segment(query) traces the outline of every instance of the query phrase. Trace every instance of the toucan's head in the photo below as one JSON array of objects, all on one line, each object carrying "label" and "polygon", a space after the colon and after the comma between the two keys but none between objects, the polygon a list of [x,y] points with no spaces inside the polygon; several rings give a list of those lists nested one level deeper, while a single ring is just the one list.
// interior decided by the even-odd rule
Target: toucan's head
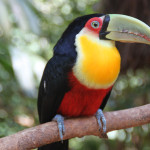
[{"label": "toucan's head", "polygon": [[81,83],[90,88],[97,88],[95,89],[103,88],[107,88],[113,85],[119,73],[120,69],[120,56],[115,45],[115,41],[125,42],[130,43],[141,43],[150,44],[150,27],[141,21],[132,17],[116,14],[109,14],[105,15],[101,14],[91,14],[93,15],[88,15],[80,17],[76,19],[71,23],[63,34],[61,38],[56,45],[54,49],[54,53],[64,54],[75,58],[75,63],[73,69],[74,74],[78,79]]},{"label": "toucan's head", "polygon": [[94,33],[98,35],[100,39],[117,41],[131,43],[141,43],[150,44],[150,27],[143,22],[135,18],[129,16],[116,14],[109,14],[107,15],[102,15],[99,17],[94,17],[90,19],[86,22],[85,27],[86,28],[90,30]]},{"label": "toucan's head", "polygon": [[[100,14],[89,14],[91,15],[87,15],[76,18],[68,27],[64,32],[54,48],[54,52],[63,54],[66,53],[73,53],[71,49],[71,48],[74,44],[75,43],[76,35],[84,29],[87,29],[87,31],[90,31],[99,37],[100,40],[108,40],[124,42],[128,43],[132,43],[136,42],[137,43],[141,43],[150,44],[150,27],[143,22],[135,18],[129,16],[117,14],[106,14],[108,15]],[[65,50],[67,46],[68,50]],[[64,48],[63,50],[63,45],[65,45]],[[60,52],[59,48],[60,49],[62,50]]]}]

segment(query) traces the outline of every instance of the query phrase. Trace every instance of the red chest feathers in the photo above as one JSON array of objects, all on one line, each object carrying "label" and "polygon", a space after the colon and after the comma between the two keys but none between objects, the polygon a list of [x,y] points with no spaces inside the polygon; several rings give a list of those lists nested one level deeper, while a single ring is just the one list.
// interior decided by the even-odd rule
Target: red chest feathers
[{"label": "red chest feathers", "polygon": [[83,116],[89,116],[95,114],[98,109],[102,103],[104,98],[109,91],[110,91],[111,87],[107,89],[90,89],[80,84],[78,80],[77,80],[73,74],[70,74],[69,77],[70,86],[72,87],[70,91],[66,93],[57,112],[58,113],[63,115],[64,116],[72,117]]}]

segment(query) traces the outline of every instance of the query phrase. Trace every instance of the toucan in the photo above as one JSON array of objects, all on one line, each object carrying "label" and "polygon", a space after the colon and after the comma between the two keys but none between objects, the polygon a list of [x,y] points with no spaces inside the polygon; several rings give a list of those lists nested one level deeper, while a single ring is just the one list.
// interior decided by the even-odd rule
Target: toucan
[{"label": "toucan", "polygon": [[[67,28],[64,32],[61,37],[58,41],[53,50],[53,56],[48,62],[45,68],[41,81],[39,89],[38,100],[38,111],[40,123],[45,123],[53,120],[57,122],[59,131],[60,139],[63,140],[63,136],[65,133],[64,118],[69,117],[89,116],[94,115],[97,119],[98,124],[100,128],[102,128],[103,132],[106,133],[106,121],[102,111],[104,108],[110,95],[113,86],[119,74],[120,70],[120,66],[121,58],[119,53],[115,45],[115,41],[125,42],[132,43],[139,43],[150,44],[150,27],[143,22],[135,18],[129,16],[117,14],[91,14],[76,18]],[[68,140],[64,140],[63,142],[57,142],[40,147],[39,150],[68,150]]]}]

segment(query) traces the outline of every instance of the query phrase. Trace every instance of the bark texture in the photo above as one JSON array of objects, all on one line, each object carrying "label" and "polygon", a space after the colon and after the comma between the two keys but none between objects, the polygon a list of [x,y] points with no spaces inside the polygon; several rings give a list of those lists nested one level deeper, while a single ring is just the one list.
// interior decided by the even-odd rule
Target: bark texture
[{"label": "bark texture", "polygon": [[[27,150],[31,149],[50,143],[60,140],[58,132],[57,123],[53,121],[40,125],[21,131],[17,133],[0,139],[0,150]],[[140,126],[145,124],[150,123],[150,104],[149,104],[142,106],[124,110],[109,112],[105,112],[104,114],[106,118],[107,124],[107,132],[109,132],[115,130],[130,128],[131,127]],[[66,131],[64,137],[64,139],[69,139],[75,137],[82,137],[86,135],[93,135],[97,136],[102,137],[98,129],[98,125],[95,116],[78,118],[69,119],[65,120],[65,127]]]}]

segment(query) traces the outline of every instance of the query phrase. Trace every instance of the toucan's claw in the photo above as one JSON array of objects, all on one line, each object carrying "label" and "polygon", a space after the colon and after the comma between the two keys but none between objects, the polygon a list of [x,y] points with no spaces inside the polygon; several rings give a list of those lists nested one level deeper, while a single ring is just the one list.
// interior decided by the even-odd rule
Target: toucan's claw
[{"label": "toucan's claw", "polygon": [[[99,126],[99,130],[101,130],[102,128],[103,135],[106,135],[106,120],[104,115],[101,109],[98,109],[95,115]],[[102,123],[101,124],[101,122],[102,122]]]},{"label": "toucan's claw", "polygon": [[59,135],[62,143],[63,143],[63,136],[65,133],[64,119],[65,118],[61,115],[57,114],[53,119],[55,121],[57,121],[59,131]]}]

